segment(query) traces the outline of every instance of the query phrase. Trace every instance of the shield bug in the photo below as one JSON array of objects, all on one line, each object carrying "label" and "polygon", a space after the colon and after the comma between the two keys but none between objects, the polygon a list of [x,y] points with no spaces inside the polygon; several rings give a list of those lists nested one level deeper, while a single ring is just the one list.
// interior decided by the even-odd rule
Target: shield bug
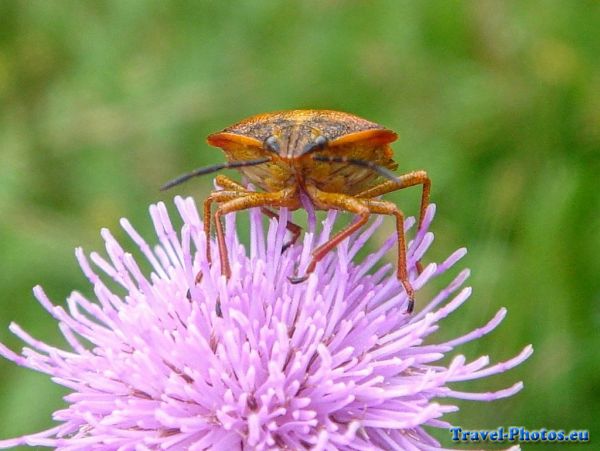
[{"label": "shield bug", "polygon": [[[255,115],[208,136],[208,144],[223,149],[228,162],[198,169],[168,182],[162,189],[167,189],[196,176],[212,173],[225,168],[236,168],[264,192],[255,192],[220,174],[215,181],[220,190],[212,192],[203,203],[205,233],[210,237],[212,203],[218,204],[214,218],[222,272],[227,278],[231,274],[221,217],[227,213],[258,207],[269,217],[276,216],[271,207],[283,207],[293,210],[302,208],[301,198],[302,192],[311,201],[316,209],[346,211],[356,215],[358,219],[334,235],[330,240],[313,250],[310,261],[303,276],[289,276],[291,283],[303,282],[328,252],[366,223],[371,214],[391,215],[396,218],[397,246],[397,276],[409,296],[408,313],[414,308],[414,292],[408,277],[403,213],[395,204],[378,198],[384,194],[416,185],[422,185],[422,193],[419,220],[420,227],[428,204],[431,182],[426,172],[421,170],[397,176],[392,171],[397,168],[389,144],[397,139],[396,133],[378,124],[348,113],[325,110],[293,110]],[[302,231],[298,225],[288,222],[287,227],[293,237],[287,245],[293,244]],[[207,240],[207,259],[211,261],[210,240]]]}]

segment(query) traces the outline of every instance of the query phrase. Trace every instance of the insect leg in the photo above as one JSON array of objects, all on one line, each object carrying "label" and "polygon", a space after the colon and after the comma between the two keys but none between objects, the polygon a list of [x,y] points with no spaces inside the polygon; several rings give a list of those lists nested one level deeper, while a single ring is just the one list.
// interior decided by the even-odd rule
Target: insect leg
[{"label": "insect leg", "polygon": [[239,191],[246,192],[250,192],[246,187],[224,175],[217,175],[215,178],[216,185],[224,189],[229,190]]},{"label": "insect leg", "polygon": [[[400,182],[388,181],[382,183],[365,191],[358,193],[355,197],[362,198],[373,198],[391,192],[417,185],[423,185],[421,200],[418,227],[421,228],[425,213],[429,204],[431,185],[431,181],[426,171],[421,170],[399,176]],[[423,272],[421,262],[417,262],[417,268],[419,273]]]},{"label": "insect leg", "polygon": [[408,267],[406,253],[406,241],[404,231],[404,215],[394,203],[382,200],[366,199],[364,201],[370,212],[376,214],[393,215],[396,219],[397,245],[398,250],[397,273],[397,277],[401,282],[409,298],[409,300],[406,313],[411,314],[414,308],[414,290],[409,280],[408,273]]},{"label": "insect leg", "polygon": [[352,196],[336,193],[329,193],[321,191],[316,188],[311,186],[307,186],[307,192],[316,203],[322,208],[346,211],[359,215],[358,220],[343,229],[335,235],[328,241],[315,249],[312,253],[312,257],[304,276],[299,276],[289,277],[290,282],[295,283],[299,283],[305,281],[310,273],[314,271],[318,262],[331,250],[347,237],[364,225],[368,220],[369,214],[369,210],[365,204]]},{"label": "insect leg", "polygon": [[[222,274],[229,278],[231,273],[223,229],[220,217],[224,214],[231,212],[264,205],[273,205],[297,207],[293,202],[293,194],[290,190],[274,193],[257,193],[246,191],[240,191],[233,190],[229,191],[215,191],[204,201],[204,228],[207,239],[207,259],[210,264],[211,260],[210,241],[211,207],[213,202],[221,203],[214,214],[217,239],[220,257]],[[220,300],[217,299],[215,308],[218,317],[222,317]],[[200,282],[203,274],[199,272],[196,277],[196,283]],[[188,290],[187,298],[191,299],[190,291]],[[235,188],[235,184],[230,186]]]},{"label": "insect leg", "polygon": [[[204,202],[204,229],[207,240],[207,261],[211,264],[212,258],[210,248],[210,234],[212,210],[212,202],[225,202],[240,197],[246,196],[249,192],[246,187],[222,175],[218,175],[215,179],[215,184],[219,187],[225,189],[222,191],[214,191]],[[201,274],[197,275],[201,278]]]},{"label": "insect leg", "polygon": [[413,186],[418,185],[423,185],[420,209],[419,222],[419,228],[422,224],[425,212],[429,204],[431,185],[431,181],[426,171],[416,171],[399,176],[400,183],[389,181],[384,182],[360,193],[356,194],[356,197],[361,198],[370,198],[377,197],[384,194]]},{"label": "insect leg", "polygon": [[221,221],[221,216],[233,212],[251,208],[268,206],[286,207],[294,209],[298,208],[299,201],[296,194],[296,187],[292,187],[278,192],[270,193],[263,193],[247,192],[241,197],[234,198],[226,201],[219,206],[214,214],[217,239],[219,248],[222,274],[229,278],[231,274],[223,227]]},{"label": "insect leg", "polygon": [[[215,180],[216,184],[224,189],[237,191],[251,193],[247,188],[235,181],[223,175],[218,175]],[[291,221],[287,221],[286,228],[291,234],[292,236],[282,247],[282,253],[284,252],[297,241],[303,229],[298,225]],[[274,212],[265,207],[261,207],[261,212],[270,218],[278,218],[279,216]]]},{"label": "insect leg", "polygon": [[[285,252],[288,248],[295,244],[299,237],[302,231],[302,227],[301,227],[293,222],[287,221],[286,225],[286,229],[293,235],[288,241],[283,244],[282,248],[281,253]],[[266,207],[262,207],[261,210],[262,213],[270,218],[279,218],[279,215],[274,212]]]},{"label": "insect leg", "polygon": [[[215,191],[206,198],[203,205],[203,216],[204,230],[206,238],[206,257],[209,264],[212,260],[211,249],[210,233],[211,225],[211,208],[213,202],[225,202],[234,199],[246,196],[248,193],[237,191]],[[196,277],[196,283],[199,283],[202,277],[202,273],[200,271]]]},{"label": "insect leg", "polygon": [[[203,214],[204,230],[206,238],[206,254],[207,262],[210,264],[212,260],[211,251],[210,229],[211,227],[211,207],[213,202],[223,202],[245,196],[246,193],[235,191],[214,191],[205,200],[203,206]],[[200,270],[196,275],[195,280],[195,284],[199,284],[201,282],[203,275]],[[217,300],[216,307],[217,315],[221,318],[220,301]],[[186,297],[191,301],[191,292],[189,288]]]}]

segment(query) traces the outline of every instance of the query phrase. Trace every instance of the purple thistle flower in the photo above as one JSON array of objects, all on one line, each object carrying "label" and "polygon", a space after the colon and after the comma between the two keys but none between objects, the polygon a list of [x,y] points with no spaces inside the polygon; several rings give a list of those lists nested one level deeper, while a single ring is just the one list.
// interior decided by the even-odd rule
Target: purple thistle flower
[{"label": "purple thistle flower", "polygon": [[[221,276],[218,260],[210,268],[205,258],[206,238],[193,199],[174,200],[184,223],[178,235],[162,203],[149,208],[160,243],[152,249],[124,218],[121,223],[151,265],[153,271],[148,277],[106,229],[102,231],[108,258],[93,252],[88,259],[80,248],[76,252],[78,261],[94,288],[95,302],[74,291],[67,300],[68,309],[53,305],[39,286],[34,289],[35,297],[56,320],[71,349],[59,349],[34,339],[14,323],[9,328],[27,344],[20,355],[0,344],[0,354],[15,363],[50,375],[56,383],[69,388],[66,408],[53,413],[58,426],[42,432],[0,442],[0,447],[25,445],[55,447],[59,449],[306,449],[429,449],[441,446],[423,426],[446,428],[451,425],[441,418],[458,407],[445,402],[451,398],[490,401],[513,395],[523,387],[521,382],[497,392],[471,393],[450,388],[451,383],[482,378],[505,371],[523,362],[533,353],[530,345],[511,360],[491,365],[486,355],[468,363],[463,355],[456,355],[446,367],[436,363],[460,345],[491,332],[507,314],[503,307],[488,324],[446,343],[425,344],[423,340],[439,328],[440,322],[468,299],[472,289],[461,287],[470,272],[465,269],[427,304],[418,299],[418,314],[405,314],[408,299],[390,264],[375,268],[387,251],[396,244],[394,236],[359,264],[352,259],[379,227],[380,219],[326,256],[306,283],[295,285],[286,280],[298,263],[301,271],[308,263],[311,249],[329,237],[337,215],[330,211],[319,234],[307,232],[303,244],[294,246],[282,254],[288,213],[283,209],[279,221],[271,220],[265,237],[259,210],[251,210],[251,241],[249,253],[237,240],[234,215],[227,215],[227,235],[232,271],[230,281]],[[436,209],[431,205],[421,230],[408,248],[412,284],[417,289],[453,266],[467,251],[459,249],[440,264],[430,263],[419,276],[414,267],[433,241],[433,234],[427,231]],[[98,270],[121,287],[110,289],[98,274]],[[216,300],[221,301],[222,318],[215,313]],[[197,271],[204,272],[200,284],[193,284]],[[414,225],[414,218],[408,219],[406,229]]]}]

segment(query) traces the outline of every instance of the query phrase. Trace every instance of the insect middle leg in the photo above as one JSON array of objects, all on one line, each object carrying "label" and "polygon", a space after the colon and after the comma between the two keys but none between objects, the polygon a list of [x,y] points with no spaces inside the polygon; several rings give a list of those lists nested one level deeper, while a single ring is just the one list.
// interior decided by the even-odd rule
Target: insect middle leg
[{"label": "insect middle leg", "polygon": [[[255,193],[249,190],[241,184],[222,175],[218,175],[215,179],[216,185],[227,190],[231,190],[239,192],[252,193]],[[287,221],[286,228],[292,235],[289,241],[283,244],[282,249],[282,253],[286,251],[291,246],[296,243],[303,229],[298,225],[291,221]],[[278,218],[279,216],[271,210],[265,207],[261,207],[261,212],[270,218]]]}]

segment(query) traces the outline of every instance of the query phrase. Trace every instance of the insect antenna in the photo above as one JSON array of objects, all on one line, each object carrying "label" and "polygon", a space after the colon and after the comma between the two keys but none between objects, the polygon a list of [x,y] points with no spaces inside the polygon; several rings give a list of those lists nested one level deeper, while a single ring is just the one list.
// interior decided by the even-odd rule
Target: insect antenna
[{"label": "insect antenna", "polygon": [[235,168],[259,165],[270,161],[270,158],[263,157],[258,159],[241,161],[235,161],[217,164],[210,166],[199,168],[189,173],[180,176],[168,182],[160,188],[161,191],[165,191],[194,177],[209,174],[227,168]]},{"label": "insect antenna", "polygon": [[400,184],[402,183],[400,179],[391,171],[384,167],[376,164],[371,161],[348,158],[349,157],[336,157],[328,156],[316,155],[312,157],[313,160],[322,162],[339,163],[345,163],[361,167],[367,168],[377,173],[383,177]]}]

